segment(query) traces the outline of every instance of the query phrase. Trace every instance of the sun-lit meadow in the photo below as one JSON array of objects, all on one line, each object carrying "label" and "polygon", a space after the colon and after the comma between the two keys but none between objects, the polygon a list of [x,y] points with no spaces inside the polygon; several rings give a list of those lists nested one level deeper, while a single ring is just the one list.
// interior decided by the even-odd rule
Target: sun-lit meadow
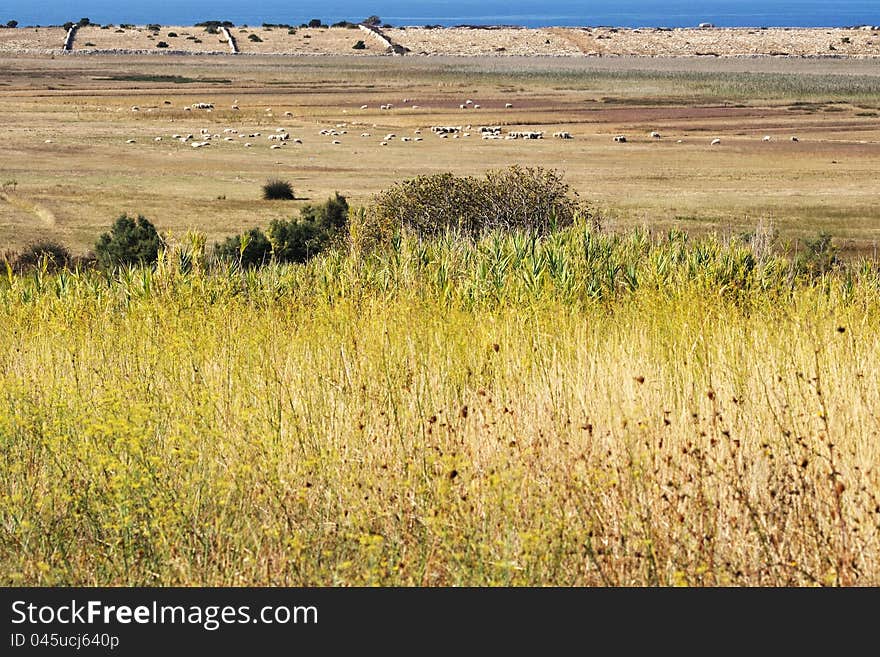
[{"label": "sun-lit meadow", "polygon": [[198,236],[188,236],[167,251],[156,268],[3,277],[0,283],[0,575],[4,584],[153,585],[880,585],[880,370],[880,270],[874,262],[850,262],[829,272],[798,273],[790,261],[751,242],[640,231],[617,236],[578,224],[548,237],[490,234],[475,244],[449,236],[423,241],[405,237],[372,254],[337,248],[308,263],[248,270],[206,264]]}]

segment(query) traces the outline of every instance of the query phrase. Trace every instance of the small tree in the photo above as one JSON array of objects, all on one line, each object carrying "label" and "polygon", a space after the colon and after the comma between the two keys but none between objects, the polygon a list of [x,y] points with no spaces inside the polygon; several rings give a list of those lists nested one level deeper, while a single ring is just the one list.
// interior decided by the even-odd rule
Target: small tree
[{"label": "small tree", "polygon": [[273,179],[266,182],[263,186],[263,198],[266,200],[293,200],[295,197],[293,188],[289,182],[277,179]]},{"label": "small tree", "polygon": [[363,20],[363,24],[369,26],[377,26],[381,25],[382,19],[376,15],[372,15]]},{"label": "small tree", "polygon": [[16,28],[19,24],[17,20],[10,20],[6,23],[6,27],[12,29]]},{"label": "small tree", "polygon": [[121,265],[140,264],[151,264],[157,261],[161,240],[155,227],[148,219],[141,215],[135,220],[123,214],[115,221],[110,231],[102,234],[95,245],[96,258],[101,267],[108,269]]},{"label": "small tree", "polygon": [[322,23],[321,19],[313,18],[315,19],[311,19],[307,25],[307,27],[312,28],[318,28],[323,27],[323,23]]},{"label": "small tree", "polygon": [[86,17],[84,17],[79,20],[77,24],[79,27],[84,27],[90,25],[91,23],[90,19]]}]

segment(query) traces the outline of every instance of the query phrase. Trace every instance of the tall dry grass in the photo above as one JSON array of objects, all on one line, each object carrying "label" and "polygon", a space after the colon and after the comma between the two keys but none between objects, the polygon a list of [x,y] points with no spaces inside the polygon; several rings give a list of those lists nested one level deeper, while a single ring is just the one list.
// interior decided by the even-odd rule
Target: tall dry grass
[{"label": "tall dry grass", "polygon": [[450,237],[424,242],[405,239],[366,257],[335,251],[306,265],[247,270],[207,268],[198,240],[169,252],[156,269],[8,276],[0,286],[0,573],[4,584],[127,585],[880,585],[880,415],[880,274],[867,262],[808,279],[797,276],[786,261],[738,243],[639,233],[613,238],[579,227],[544,239],[494,234],[473,245]]}]

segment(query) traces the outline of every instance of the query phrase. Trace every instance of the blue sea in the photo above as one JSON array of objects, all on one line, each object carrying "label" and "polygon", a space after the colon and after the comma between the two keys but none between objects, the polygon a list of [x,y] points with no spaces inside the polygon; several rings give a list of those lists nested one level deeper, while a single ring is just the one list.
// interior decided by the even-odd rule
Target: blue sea
[{"label": "blue sea", "polygon": [[22,25],[56,25],[86,17],[96,23],[151,23],[189,25],[206,20],[227,20],[239,25],[259,25],[265,22],[299,24],[317,18],[328,24],[343,20],[356,22],[377,14],[386,22],[395,25],[517,25],[529,27],[558,26],[692,27],[706,21],[724,27],[798,26],[803,27],[837,27],[880,23],[880,0],[478,0],[371,0],[367,2],[352,0],[143,0],[136,2],[114,0],[0,0],[0,24],[15,19]]}]

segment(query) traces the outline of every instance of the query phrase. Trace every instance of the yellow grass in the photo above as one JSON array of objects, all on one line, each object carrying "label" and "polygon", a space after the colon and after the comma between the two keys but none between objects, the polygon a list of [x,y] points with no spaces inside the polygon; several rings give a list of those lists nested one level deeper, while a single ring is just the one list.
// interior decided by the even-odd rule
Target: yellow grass
[{"label": "yellow grass", "polygon": [[[867,267],[787,287],[773,260],[721,286],[722,270],[745,255],[708,241],[649,246],[638,234],[622,244],[574,233],[531,250],[508,243],[524,259],[513,265],[491,239],[476,250],[449,242],[426,247],[413,242],[365,261],[335,252],[309,265],[244,272],[182,272],[166,261],[155,273],[134,268],[109,279],[85,274],[8,280],[0,292],[0,387],[3,397],[0,413],[0,577],[5,584],[286,585],[876,585],[880,582],[879,371],[877,272]],[[608,295],[567,297],[568,267],[599,267],[639,254]],[[590,256],[576,255],[583,238]]]}]

